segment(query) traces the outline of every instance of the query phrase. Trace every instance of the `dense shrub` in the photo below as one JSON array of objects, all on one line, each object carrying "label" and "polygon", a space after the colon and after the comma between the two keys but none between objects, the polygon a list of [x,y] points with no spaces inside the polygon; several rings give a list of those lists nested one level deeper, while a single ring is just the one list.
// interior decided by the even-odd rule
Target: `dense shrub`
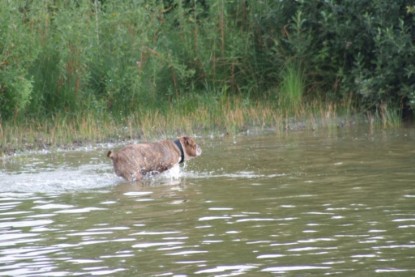
[{"label": "dense shrub", "polygon": [[413,2],[404,0],[390,1],[377,1],[331,0],[329,1],[275,1],[273,5],[267,9],[268,13],[261,17],[259,24],[262,29],[262,40],[271,59],[286,63],[295,63],[300,64],[306,75],[308,86],[307,93],[313,96],[318,95],[334,100],[338,100],[353,95],[363,109],[374,109],[381,103],[399,106],[409,103],[415,105],[415,70],[415,48],[413,43],[415,38],[415,6]]},{"label": "dense shrub", "polygon": [[16,116],[24,111],[33,97],[33,79],[28,72],[28,68],[32,65],[40,51],[38,44],[38,39],[33,30],[29,20],[24,12],[13,2],[0,1],[0,119],[4,117]]},{"label": "dense shrub", "polygon": [[275,103],[287,103],[287,74],[301,74],[301,97],[296,97],[296,103],[313,99],[333,101],[352,99],[364,110],[371,109],[375,110],[383,103],[397,108],[406,105],[415,105],[415,5],[409,0],[356,1],[352,0],[280,1],[256,1],[156,0],[144,1],[134,0],[118,1],[90,0],[68,1],[0,1],[0,119],[24,116],[49,116],[59,112],[76,113],[86,110],[98,113],[105,112],[123,116],[138,110],[161,110],[186,94],[214,94],[219,98],[233,93],[248,98],[276,99]]}]

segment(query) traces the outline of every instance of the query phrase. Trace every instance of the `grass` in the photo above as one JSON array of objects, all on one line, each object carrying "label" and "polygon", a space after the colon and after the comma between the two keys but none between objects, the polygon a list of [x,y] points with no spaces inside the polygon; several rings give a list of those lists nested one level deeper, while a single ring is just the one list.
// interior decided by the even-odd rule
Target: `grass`
[{"label": "grass", "polygon": [[[163,111],[151,110],[138,111],[125,117],[117,117],[110,114],[100,115],[86,112],[70,116],[63,114],[59,114],[51,118],[40,120],[28,118],[12,121],[3,122],[0,126],[0,156],[7,155],[22,151],[56,148],[68,148],[104,142],[118,142],[136,140],[152,140],[170,138],[185,134],[203,136],[215,136],[227,134],[233,135],[253,129],[258,130],[271,130],[277,133],[303,129],[314,130],[320,128],[345,126],[352,118],[349,112],[350,108],[340,104],[315,102],[307,104],[301,103],[294,112],[282,112],[275,103],[258,101],[247,101],[238,97],[219,99],[211,97],[206,97],[201,99],[179,100]],[[399,121],[386,109],[377,116],[367,116],[369,123],[378,122],[378,126],[387,127],[399,125]]]},{"label": "grass", "polygon": [[288,64],[282,72],[281,71],[282,79],[279,91],[279,104],[282,109],[291,113],[297,111],[301,108],[302,103],[302,99],[305,89],[304,79],[302,71],[299,66],[295,66],[294,64]]}]

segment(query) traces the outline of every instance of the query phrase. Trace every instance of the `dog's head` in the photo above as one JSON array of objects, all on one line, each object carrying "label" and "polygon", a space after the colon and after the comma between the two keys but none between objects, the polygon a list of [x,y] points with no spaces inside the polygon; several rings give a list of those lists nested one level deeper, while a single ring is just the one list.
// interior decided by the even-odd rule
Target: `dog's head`
[{"label": "dog's head", "polygon": [[184,156],[185,160],[189,160],[196,157],[201,155],[202,154],[202,150],[198,144],[197,144],[193,138],[185,136],[181,137],[179,139],[183,148]]}]

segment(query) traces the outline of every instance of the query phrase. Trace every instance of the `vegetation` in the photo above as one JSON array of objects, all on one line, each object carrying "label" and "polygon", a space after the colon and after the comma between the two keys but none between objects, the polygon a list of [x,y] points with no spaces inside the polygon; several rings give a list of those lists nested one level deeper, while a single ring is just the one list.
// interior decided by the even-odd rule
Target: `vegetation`
[{"label": "vegetation", "polygon": [[[23,144],[54,144],[86,140],[98,141],[120,136],[126,138],[170,133],[210,130],[234,131],[250,124],[265,126],[282,126],[290,116],[301,119],[340,110],[360,112],[385,121],[411,112],[415,101],[415,5],[409,0],[388,1],[320,0],[313,1],[179,0],[136,0],[116,1],[94,0],[58,1],[17,0],[13,1],[0,1],[0,137],[2,149],[11,149]],[[323,111],[313,112],[319,106]]]}]

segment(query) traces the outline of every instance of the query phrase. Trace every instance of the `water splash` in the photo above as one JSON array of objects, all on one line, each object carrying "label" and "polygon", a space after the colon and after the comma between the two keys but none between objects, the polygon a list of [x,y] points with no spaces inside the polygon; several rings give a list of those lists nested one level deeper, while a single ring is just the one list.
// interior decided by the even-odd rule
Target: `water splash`
[{"label": "water splash", "polygon": [[61,167],[53,169],[49,169],[45,171],[41,170],[26,172],[11,172],[13,173],[0,172],[0,180],[3,180],[0,184],[0,192],[2,193],[6,192],[45,193],[59,193],[71,191],[88,190],[101,188],[110,186],[116,182],[116,177],[108,172],[102,172],[103,164],[87,164],[76,167]]},{"label": "water splash", "polygon": [[183,175],[184,176],[189,178],[198,179],[223,178],[230,179],[262,179],[260,178],[269,179],[286,176],[288,175],[284,173],[264,174],[257,173],[253,171],[249,171],[225,172],[217,172],[213,171],[209,172],[204,172],[190,171],[188,172],[184,172]]}]

